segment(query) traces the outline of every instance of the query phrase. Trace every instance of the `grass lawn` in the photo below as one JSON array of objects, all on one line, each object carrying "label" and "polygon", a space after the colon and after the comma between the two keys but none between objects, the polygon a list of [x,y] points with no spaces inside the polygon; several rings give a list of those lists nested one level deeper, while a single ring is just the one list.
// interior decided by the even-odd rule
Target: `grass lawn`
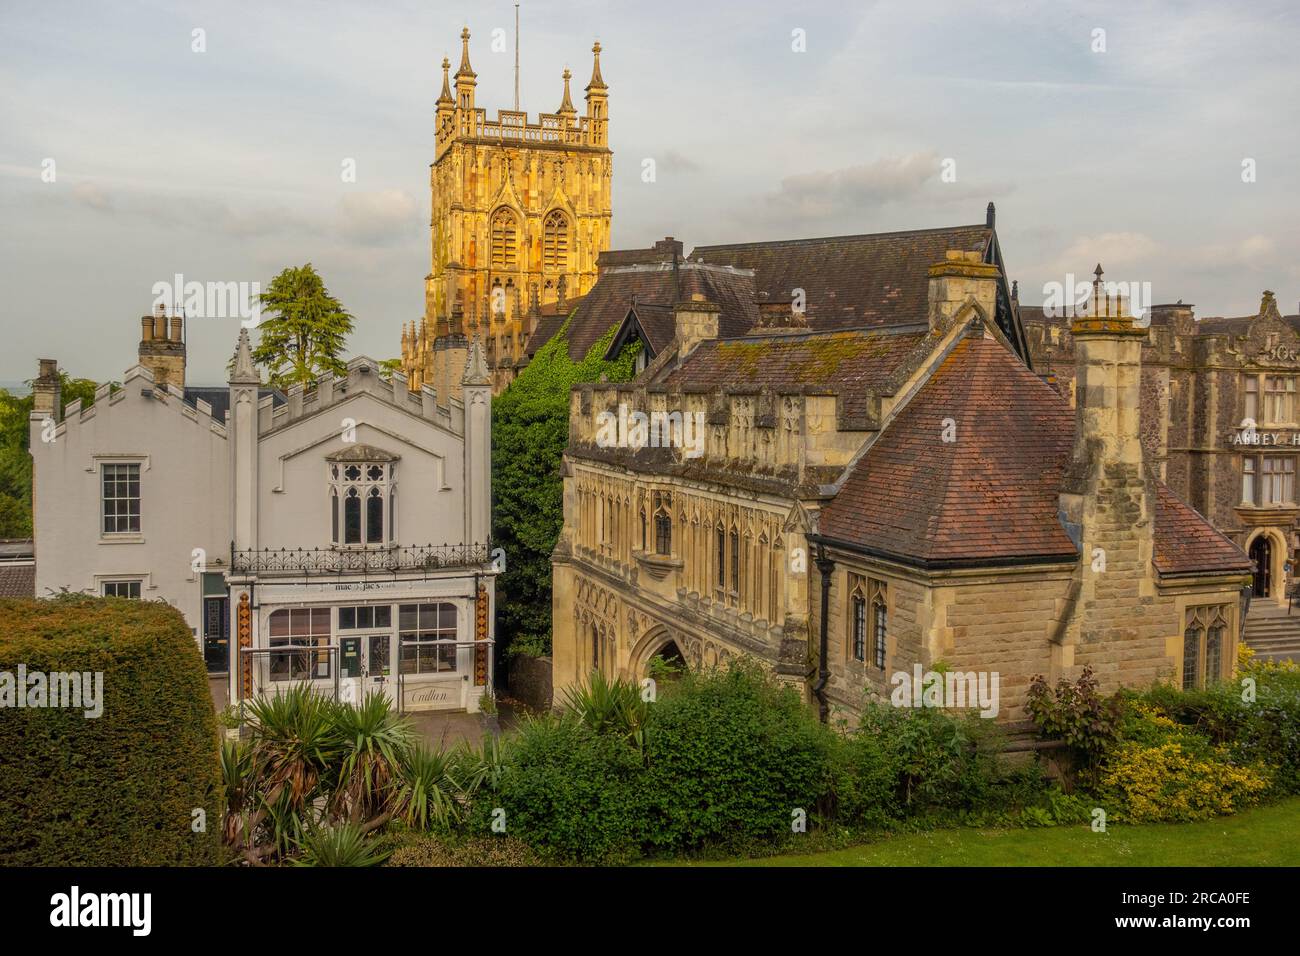
[{"label": "grass lawn", "polygon": [[1087,826],[1025,829],[955,829],[886,837],[869,844],[819,853],[691,864],[698,865],[765,866],[1273,866],[1300,866],[1300,797],[1207,822],[1134,826],[1112,825],[1106,833],[1095,833]]}]

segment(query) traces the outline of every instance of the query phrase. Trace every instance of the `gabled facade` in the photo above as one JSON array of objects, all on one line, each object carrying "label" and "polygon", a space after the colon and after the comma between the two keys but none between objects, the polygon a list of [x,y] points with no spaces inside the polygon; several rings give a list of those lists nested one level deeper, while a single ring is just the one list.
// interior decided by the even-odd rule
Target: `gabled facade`
[{"label": "gabled facade", "polygon": [[232,701],[305,681],[346,698],[381,690],[405,709],[476,709],[491,684],[494,569],[488,550],[490,494],[490,379],[480,346],[472,344],[459,399],[439,406],[431,389],[412,394],[403,376],[381,379],[378,362],[362,357],[349,362],[346,373],[277,394],[260,385],[246,330],[241,332],[220,419],[200,390],[158,386],[142,343],[142,363],[127,372],[121,390],[102,389],[89,410],[71,404],[60,422],[39,379],[32,435],[38,595],[62,589],[169,602],[183,612],[213,672],[228,672]]}]

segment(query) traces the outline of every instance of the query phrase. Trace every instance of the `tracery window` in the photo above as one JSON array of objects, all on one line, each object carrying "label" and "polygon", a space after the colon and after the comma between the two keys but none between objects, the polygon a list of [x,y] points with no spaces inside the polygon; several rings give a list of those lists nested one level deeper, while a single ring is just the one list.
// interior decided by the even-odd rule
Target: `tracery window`
[{"label": "tracery window", "polygon": [[331,516],[331,541],[335,547],[378,547],[393,543],[395,524],[394,518],[396,474],[396,458],[383,451],[362,444],[327,460],[329,472],[329,504]]},{"label": "tracery window", "polygon": [[1229,605],[1215,605],[1189,608],[1186,613],[1183,652],[1182,683],[1184,689],[1201,688],[1223,678],[1223,653],[1228,631]]},{"label": "tracery window", "polygon": [[544,220],[543,241],[543,268],[548,271],[566,271],[568,262],[569,228],[567,217],[558,210],[554,210]]},{"label": "tracery window", "polygon": [[518,222],[512,211],[504,207],[497,210],[491,221],[491,261],[493,266],[503,268],[515,268],[518,262]]}]

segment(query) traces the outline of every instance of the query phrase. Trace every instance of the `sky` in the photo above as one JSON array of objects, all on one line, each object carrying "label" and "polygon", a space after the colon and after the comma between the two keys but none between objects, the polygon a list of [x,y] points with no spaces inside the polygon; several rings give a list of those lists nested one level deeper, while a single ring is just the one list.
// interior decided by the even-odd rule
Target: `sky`
[{"label": "sky", "polygon": [[[982,222],[992,200],[1006,263],[1025,304],[1041,303],[1049,285],[1105,267],[1108,280],[1149,284],[1151,302],[1194,302],[1198,316],[1254,314],[1263,289],[1274,290],[1285,313],[1300,304],[1300,135],[1300,4],[1285,2],[894,2],[523,2],[520,13],[521,105],[532,117],[560,106],[563,68],[572,68],[578,109],[598,38],[609,95],[614,248],[645,247],[668,234],[694,245],[886,231]],[[55,358],[73,376],[117,380],[135,361],[141,315],[150,310],[159,281],[268,283],[283,267],[311,262],[357,320],[349,351],[381,359],[398,354],[401,325],[421,315],[428,255],[429,175],[443,56],[458,64],[460,28],[469,25],[479,107],[513,106],[514,3],[298,0],[202,2],[0,2],[0,382],[31,379],[39,357]],[[236,317],[191,319],[187,328],[190,384],[220,384],[241,325]],[[654,182],[642,179],[645,159],[655,160]]]}]

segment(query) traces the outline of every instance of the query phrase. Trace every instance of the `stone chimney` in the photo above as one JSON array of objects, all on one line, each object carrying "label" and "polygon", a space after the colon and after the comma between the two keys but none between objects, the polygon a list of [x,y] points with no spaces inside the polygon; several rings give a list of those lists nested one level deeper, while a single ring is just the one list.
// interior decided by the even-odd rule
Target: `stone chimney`
[{"label": "stone chimney", "polygon": [[721,308],[718,304],[707,301],[700,293],[694,293],[690,300],[679,301],[674,308],[679,357],[684,357],[701,341],[718,338],[719,333],[719,320]]},{"label": "stone chimney", "polygon": [[1141,350],[1148,331],[1136,325],[1122,298],[1105,293],[1099,265],[1087,314],[1076,315],[1071,325],[1076,365],[1074,448],[1060,495],[1061,523],[1080,549],[1077,607],[1083,610],[1074,640],[1059,648],[1064,666],[1092,664],[1105,691],[1117,686],[1121,661],[1133,673],[1148,668],[1144,676],[1153,681],[1166,675],[1164,636],[1141,622],[1155,592],[1153,559],[1155,488],[1148,475],[1140,438]]},{"label": "stone chimney", "polygon": [[765,293],[761,293],[757,300],[758,320],[755,326],[750,330],[750,334],[770,334],[786,332],[797,332],[808,331],[807,313],[795,310],[793,306],[794,300],[791,296],[770,297]]},{"label": "stone chimney", "polygon": [[930,329],[946,333],[954,318],[969,302],[978,305],[991,323],[998,311],[998,279],[1001,275],[997,266],[984,261],[978,252],[968,252],[958,249],[951,249],[944,254],[944,261],[930,266],[929,310]]},{"label": "stone chimney", "polygon": [[142,336],[139,347],[139,364],[152,372],[157,386],[162,387],[170,384],[182,389],[185,387],[186,349],[184,338],[184,321],[182,315],[167,316],[163,306],[159,305],[152,316],[146,315],[141,318]]},{"label": "stone chimney", "polygon": [[39,359],[39,373],[33,384],[33,417],[50,418],[56,422],[61,420],[61,383],[56,359]]}]

